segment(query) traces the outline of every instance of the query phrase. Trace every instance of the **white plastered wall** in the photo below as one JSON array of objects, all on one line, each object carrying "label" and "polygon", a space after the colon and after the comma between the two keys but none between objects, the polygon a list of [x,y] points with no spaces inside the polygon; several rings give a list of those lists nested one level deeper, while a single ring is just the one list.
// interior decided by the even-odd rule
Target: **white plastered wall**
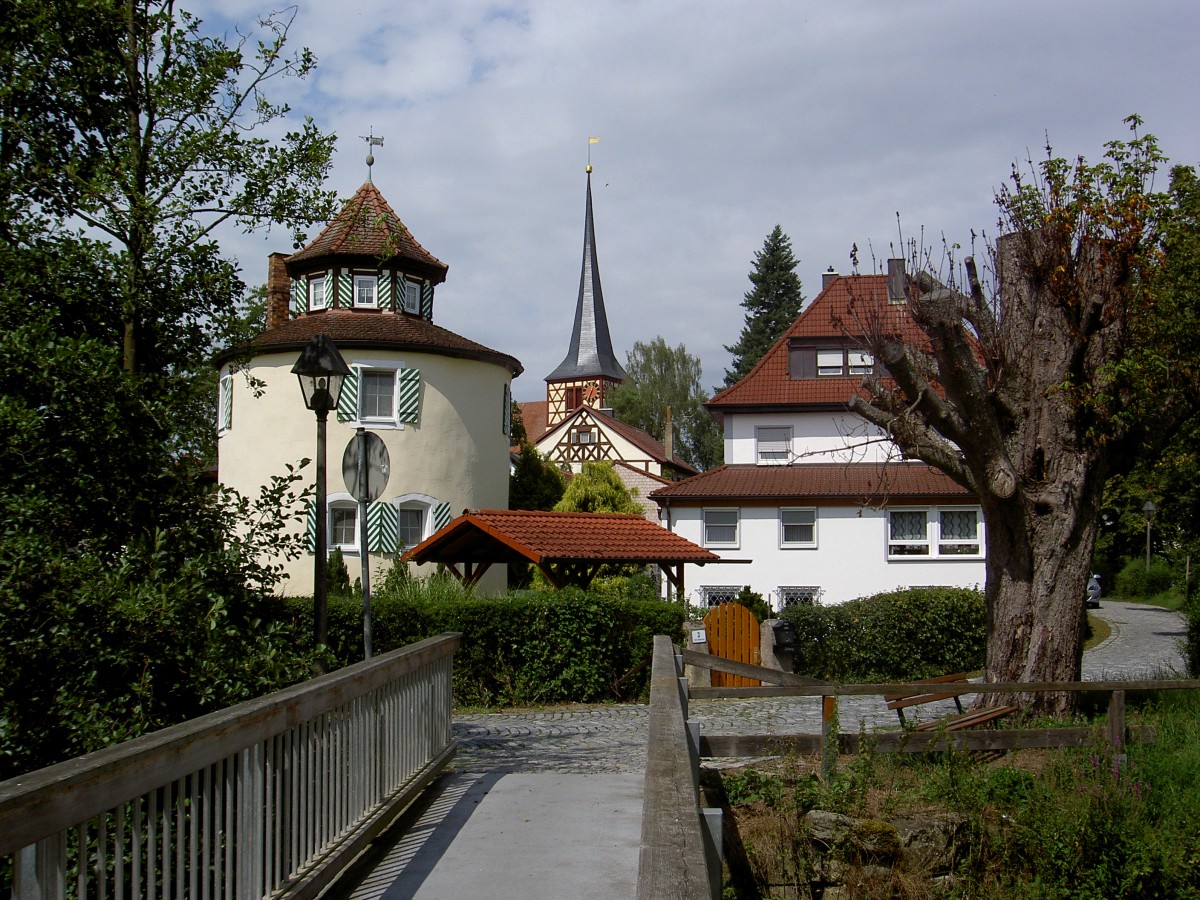
[{"label": "white plastered wall", "polygon": [[[342,349],[346,362],[390,363],[421,370],[420,422],[397,428],[370,428],[383,440],[391,460],[390,479],[380,499],[386,501],[408,494],[420,494],[449,502],[452,519],[468,508],[507,508],[508,496],[508,436],[501,430],[504,387],[511,379],[507,368],[493,363],[414,352]],[[256,497],[261,486],[304,458],[314,460],[302,472],[306,486],[315,482],[316,416],[304,407],[297,379],[290,371],[299,353],[267,353],[253,359],[248,374],[264,383],[258,398],[243,373],[233,373],[232,427],[219,437],[220,481],[247,496]],[[343,452],[356,433],[355,424],[339,422],[335,413],[329,413],[327,438],[328,494],[346,491],[341,471]],[[288,594],[311,594],[313,587],[313,556],[307,552],[284,565],[288,580],[281,590]],[[491,567],[477,589],[486,594],[502,592],[506,584],[505,567]],[[373,585],[391,565],[391,557],[370,554]],[[345,555],[352,582],[361,575],[358,553]]]}]

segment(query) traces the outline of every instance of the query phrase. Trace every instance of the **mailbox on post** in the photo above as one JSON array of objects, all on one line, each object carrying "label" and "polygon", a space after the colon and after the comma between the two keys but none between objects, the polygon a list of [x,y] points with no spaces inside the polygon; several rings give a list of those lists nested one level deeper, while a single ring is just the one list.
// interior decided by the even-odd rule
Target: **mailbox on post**
[{"label": "mailbox on post", "polygon": [[790,622],[783,620],[779,620],[772,626],[774,634],[774,643],[777,650],[789,651],[794,651],[796,646],[796,635],[794,626]]}]

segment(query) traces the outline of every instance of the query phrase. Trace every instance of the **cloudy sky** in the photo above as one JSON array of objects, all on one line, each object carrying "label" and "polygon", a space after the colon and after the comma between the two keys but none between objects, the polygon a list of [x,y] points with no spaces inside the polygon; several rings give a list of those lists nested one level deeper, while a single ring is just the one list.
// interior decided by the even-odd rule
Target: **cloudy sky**
[{"label": "cloudy sky", "polygon": [[[599,263],[613,342],[622,361],[634,342],[661,336],[702,359],[706,389],[721,383],[743,320],[742,302],[755,253],[777,223],[791,238],[807,300],[816,296],[825,269],[847,272],[854,243],[863,269],[890,256],[902,239],[969,244],[972,230],[995,233],[993,195],[1015,162],[1042,155],[1047,135],[1060,155],[1099,158],[1108,139],[1128,137],[1122,118],[1137,112],[1174,162],[1200,163],[1200,123],[1196,99],[1200,73],[1200,5],[1193,0],[1002,0],[653,1],[300,0],[291,39],[316,53],[319,69],[305,82],[278,86],[272,95],[340,137],[330,187],[348,197],[367,177],[365,136],[372,128],[386,143],[375,151],[374,181],[418,240],[450,267],[435,309],[435,322],[521,360],[526,370],[513,386],[517,400],[544,399],[544,378],[566,354],[579,283],[587,160],[590,148]],[[253,22],[255,0],[194,0],[186,5],[216,30]],[[251,284],[264,281],[267,252],[290,249],[277,231],[270,240],[237,238],[229,243]]]}]

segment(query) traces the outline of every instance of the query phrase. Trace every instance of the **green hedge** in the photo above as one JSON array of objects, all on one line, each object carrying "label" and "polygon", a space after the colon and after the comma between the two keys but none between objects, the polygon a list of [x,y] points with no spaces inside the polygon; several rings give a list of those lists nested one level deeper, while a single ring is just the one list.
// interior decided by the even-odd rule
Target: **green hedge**
[{"label": "green hedge", "polygon": [[[373,650],[378,654],[443,632],[461,632],[463,643],[455,658],[454,687],[456,705],[499,706],[628,700],[646,696],[653,636],[662,633],[682,642],[683,609],[663,601],[606,596],[570,589],[555,592],[519,591],[500,598],[479,598],[439,585],[413,581],[413,587],[372,599]],[[338,666],[362,659],[361,601],[357,598],[329,598],[329,642]],[[311,599],[296,598],[297,610],[310,615]]]},{"label": "green hedge", "polygon": [[838,682],[889,682],[927,678],[959,671],[973,671],[984,667],[986,648],[986,626],[985,605],[982,593],[972,589],[936,587],[907,589],[888,592],[834,606],[789,606],[782,615],[796,629],[797,647],[794,656],[795,673]]}]

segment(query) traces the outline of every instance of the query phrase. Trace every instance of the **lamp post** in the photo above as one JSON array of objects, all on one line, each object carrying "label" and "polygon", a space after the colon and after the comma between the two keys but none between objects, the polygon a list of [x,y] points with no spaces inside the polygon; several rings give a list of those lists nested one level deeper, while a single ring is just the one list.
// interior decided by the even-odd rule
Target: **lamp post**
[{"label": "lamp post", "polygon": [[1152,500],[1147,500],[1143,506],[1142,511],[1146,520],[1146,570],[1149,574],[1151,563],[1151,524],[1157,510],[1155,505]]},{"label": "lamp post", "polygon": [[306,407],[315,412],[317,421],[315,556],[314,565],[314,645],[325,645],[327,636],[327,573],[326,448],[326,428],[328,412],[336,409],[344,380],[352,373],[334,344],[324,333],[312,337],[292,369],[292,373],[297,375]]}]

